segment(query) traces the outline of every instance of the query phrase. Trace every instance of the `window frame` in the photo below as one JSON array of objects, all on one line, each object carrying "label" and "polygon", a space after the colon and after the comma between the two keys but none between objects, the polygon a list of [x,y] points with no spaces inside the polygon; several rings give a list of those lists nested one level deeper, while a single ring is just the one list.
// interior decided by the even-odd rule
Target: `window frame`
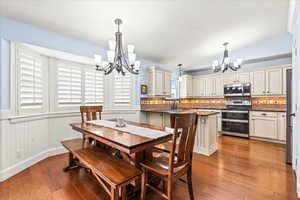
[{"label": "window frame", "polygon": [[[49,65],[47,56],[41,54],[27,47],[20,44],[15,44],[14,48],[15,52],[14,56],[15,74],[15,98],[16,112],[18,115],[37,114],[48,112],[48,107],[49,103],[48,98],[49,94],[48,87],[48,71]],[[20,55],[22,51],[27,54],[34,57],[40,57],[42,64],[41,71],[42,69],[42,86],[43,84],[42,93],[42,100],[41,107],[39,108],[30,107],[26,108],[22,108],[21,103],[21,95],[20,91],[21,77],[21,66],[19,61],[20,57]]]}]

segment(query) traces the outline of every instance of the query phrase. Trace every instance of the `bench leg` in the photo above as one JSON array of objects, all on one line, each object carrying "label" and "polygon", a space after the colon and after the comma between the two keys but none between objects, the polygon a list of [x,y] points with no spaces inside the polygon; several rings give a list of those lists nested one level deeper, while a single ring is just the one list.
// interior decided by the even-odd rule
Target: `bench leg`
[{"label": "bench leg", "polygon": [[111,187],[111,200],[119,200],[119,195],[118,188]]},{"label": "bench leg", "polygon": [[73,154],[69,152],[69,165],[62,170],[65,172],[66,172],[70,170],[75,169],[79,167],[76,162],[76,159],[75,159]]}]

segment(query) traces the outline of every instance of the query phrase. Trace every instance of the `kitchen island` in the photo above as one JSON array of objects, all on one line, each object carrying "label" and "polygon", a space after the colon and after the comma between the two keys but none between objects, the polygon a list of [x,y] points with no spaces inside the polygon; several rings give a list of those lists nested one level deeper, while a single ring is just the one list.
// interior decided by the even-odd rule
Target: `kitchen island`
[{"label": "kitchen island", "polygon": [[[204,111],[200,111],[196,109],[173,109],[171,110],[155,110],[147,111],[145,112],[150,112],[161,113],[165,116],[169,116],[169,115],[174,114],[195,113],[198,115],[198,120],[194,148],[194,152],[197,153],[207,156],[209,156],[215,152],[218,148],[218,121],[217,117],[219,113],[219,112]],[[168,117],[166,121],[170,121],[170,118]]]}]

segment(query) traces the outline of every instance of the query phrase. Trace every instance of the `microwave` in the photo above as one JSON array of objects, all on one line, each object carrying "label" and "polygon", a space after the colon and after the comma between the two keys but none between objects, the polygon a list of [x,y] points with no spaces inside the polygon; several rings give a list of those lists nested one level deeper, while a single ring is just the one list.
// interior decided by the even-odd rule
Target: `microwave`
[{"label": "microwave", "polygon": [[251,96],[251,84],[249,83],[240,83],[238,84],[228,84],[224,85],[224,96],[226,97],[243,96]]}]

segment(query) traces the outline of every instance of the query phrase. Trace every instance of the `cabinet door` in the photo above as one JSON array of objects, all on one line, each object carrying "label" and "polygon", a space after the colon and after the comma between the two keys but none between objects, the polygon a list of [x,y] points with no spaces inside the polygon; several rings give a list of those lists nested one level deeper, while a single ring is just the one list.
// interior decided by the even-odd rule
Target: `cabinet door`
[{"label": "cabinet door", "polygon": [[163,126],[163,113],[159,113],[151,112],[148,114],[148,118],[149,124],[159,126]]},{"label": "cabinet door", "polygon": [[278,140],[280,140],[285,141],[286,139],[286,113],[278,113]]},{"label": "cabinet door", "polygon": [[223,97],[224,88],[223,81],[223,77],[221,76],[217,76],[215,79],[215,96],[219,97]]},{"label": "cabinet door", "polygon": [[207,96],[206,95],[206,85],[205,87],[206,82],[205,79],[201,78],[200,80],[199,78],[199,92],[201,97]]},{"label": "cabinet door", "polygon": [[286,84],[286,71],[287,69],[291,69],[293,67],[284,67],[282,73],[283,77],[282,75],[282,88],[283,86],[282,91],[283,89],[282,94],[285,95],[286,95],[287,91]]},{"label": "cabinet door", "polygon": [[193,80],[193,95],[191,96],[196,97],[200,97],[200,88],[199,84],[200,80],[198,78],[194,77]]},{"label": "cabinet door", "polygon": [[193,79],[191,77],[187,77],[187,97],[192,97],[193,95]]},{"label": "cabinet door", "polygon": [[251,131],[250,135],[252,136],[265,138],[272,139],[277,139],[277,118],[265,118],[253,117],[251,121]]},{"label": "cabinet door", "polygon": [[266,70],[266,84],[267,88],[266,93],[268,95],[278,95],[282,94],[282,69],[280,68],[278,69],[274,69]]},{"label": "cabinet door", "polygon": [[240,83],[250,83],[250,73],[248,72],[239,72],[241,73],[237,73],[237,81]]},{"label": "cabinet door", "polygon": [[163,116],[163,126],[170,127],[171,127],[170,116],[170,114],[164,113]]},{"label": "cabinet door", "polygon": [[257,71],[251,72],[251,89],[252,95],[258,95],[260,96],[265,95],[266,91],[265,82],[265,71],[263,70],[259,71]]},{"label": "cabinet door", "polygon": [[206,96],[211,97],[215,95],[215,78],[207,78],[206,81]]},{"label": "cabinet door", "polygon": [[167,72],[165,72],[164,75],[164,94],[169,96],[170,94],[171,96],[171,73]]},{"label": "cabinet door", "polygon": [[164,95],[164,72],[162,71],[156,71],[155,74],[155,95]]}]

